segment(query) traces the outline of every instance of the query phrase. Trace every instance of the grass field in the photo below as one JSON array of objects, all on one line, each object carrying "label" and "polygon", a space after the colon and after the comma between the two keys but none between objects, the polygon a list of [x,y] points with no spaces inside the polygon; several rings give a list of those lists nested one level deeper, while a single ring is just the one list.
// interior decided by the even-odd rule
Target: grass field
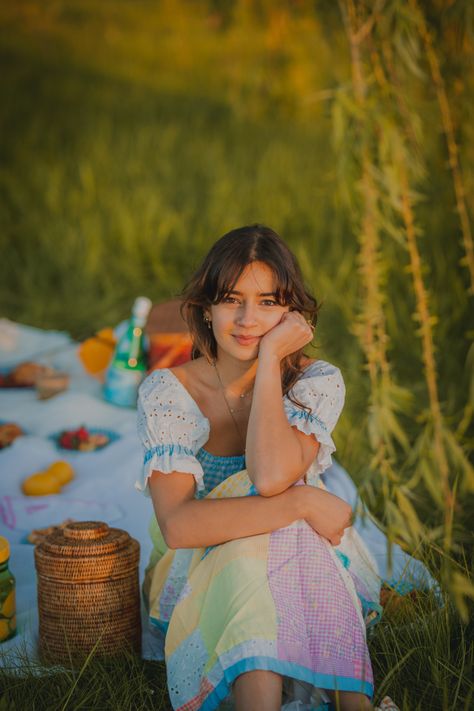
[{"label": "grass field", "polygon": [[[383,521],[387,501],[370,463],[372,453],[367,431],[371,388],[357,331],[363,295],[353,218],[341,191],[341,172],[349,169],[332,141],[335,130],[332,97],[350,92],[350,58],[338,13],[328,9],[315,20],[303,2],[301,12],[287,17],[262,3],[261,16],[249,14],[246,3],[234,2],[232,13],[223,3],[79,2],[18,2],[0,7],[0,315],[38,327],[65,329],[79,339],[125,318],[135,295],[145,294],[157,301],[176,295],[211,243],[229,228],[260,221],[278,230],[299,256],[308,284],[322,302],[315,354],[341,366],[348,387],[347,405],[336,434],[339,458],[360,486],[373,493],[372,508]],[[426,121],[422,129],[426,166],[417,210],[423,271],[436,321],[435,340],[439,394],[447,422],[467,454],[473,452],[472,416],[474,397],[473,316],[450,175],[433,99],[424,89],[415,97]],[[473,623],[465,623],[447,593],[440,608],[428,595],[387,616],[369,639],[380,691],[391,694],[405,710],[470,709],[474,703]],[[0,671],[0,709],[166,709],[162,666],[128,659],[106,665],[94,658],[79,676],[71,673],[38,677],[33,671],[14,682],[8,671]],[[384,302],[392,372],[411,395],[411,404],[399,416],[411,447],[401,472],[412,470],[416,440],[425,420],[428,403],[408,257],[400,243],[385,234]],[[468,579],[471,574],[473,493],[460,483],[454,520],[455,543],[452,554]],[[421,520],[435,529],[441,514],[418,481],[410,485],[411,499]],[[458,112],[467,159],[472,153],[469,109]],[[433,556],[440,539],[433,537],[429,562],[435,573],[443,566],[443,555]],[[466,191],[472,196],[473,177],[466,168]]]}]

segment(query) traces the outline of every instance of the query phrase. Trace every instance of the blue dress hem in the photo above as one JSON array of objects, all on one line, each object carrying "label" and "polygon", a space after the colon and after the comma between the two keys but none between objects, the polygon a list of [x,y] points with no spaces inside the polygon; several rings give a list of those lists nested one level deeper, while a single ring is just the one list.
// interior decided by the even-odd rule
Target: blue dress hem
[{"label": "blue dress hem", "polygon": [[243,673],[258,670],[268,670],[296,680],[307,682],[316,688],[361,693],[367,696],[372,700],[374,691],[373,685],[361,680],[352,678],[318,673],[296,663],[285,662],[271,657],[261,656],[255,656],[242,659],[223,670],[223,677],[200,707],[200,711],[214,711],[230,692],[230,687],[237,677]]}]

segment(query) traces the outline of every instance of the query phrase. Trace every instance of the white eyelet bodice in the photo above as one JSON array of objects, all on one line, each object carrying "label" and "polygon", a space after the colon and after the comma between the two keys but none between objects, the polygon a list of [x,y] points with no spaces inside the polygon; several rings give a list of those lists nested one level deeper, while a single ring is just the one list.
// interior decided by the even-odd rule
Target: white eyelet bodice
[{"label": "white eyelet bodice", "polygon": [[[188,473],[194,476],[196,483],[196,495],[201,498],[226,478],[245,467],[245,456],[221,457],[208,452],[203,448],[209,438],[210,424],[184,386],[169,369],[159,369],[150,374],[140,387],[138,405],[138,431],[144,451],[143,475],[135,487],[147,493],[147,481],[154,469],[166,473],[177,471]],[[308,481],[316,478],[331,465],[331,454],[336,450],[331,434],[344,404],[345,388],[339,368],[319,359],[308,366],[290,392],[295,399],[311,409],[311,413],[295,405],[288,396],[284,396],[283,403],[289,423],[307,434],[313,435],[320,444],[317,456],[306,476]]]}]

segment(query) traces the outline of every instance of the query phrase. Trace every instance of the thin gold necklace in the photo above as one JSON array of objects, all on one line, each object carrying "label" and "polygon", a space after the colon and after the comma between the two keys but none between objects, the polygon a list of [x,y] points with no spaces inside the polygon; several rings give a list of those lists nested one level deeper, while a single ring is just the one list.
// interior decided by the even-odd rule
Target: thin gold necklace
[{"label": "thin gold necklace", "polygon": [[[225,389],[216,364],[214,361],[213,366],[215,369],[224,401],[226,405],[240,440],[245,453],[246,447],[246,439],[243,435],[241,430],[234,415],[235,410],[231,408],[225,393]],[[252,389],[240,395],[239,398],[244,398],[250,394],[254,390]],[[241,412],[244,408],[237,410],[237,412]]]},{"label": "thin gold necklace", "polygon": [[[229,409],[229,411],[233,413],[243,411],[246,409],[244,408],[238,408],[238,409],[230,407],[230,405],[225,394],[225,386],[224,386],[215,362],[214,361],[213,365],[216,371],[217,376],[221,390],[222,390],[223,396]],[[248,390],[244,392],[237,396],[241,400],[247,398],[253,391],[253,387]]]}]

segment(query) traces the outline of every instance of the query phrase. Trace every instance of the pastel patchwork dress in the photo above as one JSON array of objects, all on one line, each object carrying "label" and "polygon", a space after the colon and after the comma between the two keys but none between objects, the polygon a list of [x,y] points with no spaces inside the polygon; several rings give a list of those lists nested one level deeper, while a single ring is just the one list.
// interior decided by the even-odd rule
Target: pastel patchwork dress
[{"label": "pastel patchwork dress", "polygon": [[[153,516],[151,532],[154,547],[144,585],[152,625],[166,632],[165,651],[169,693],[174,710],[191,711],[216,709],[229,694],[237,675],[253,670],[270,670],[307,687],[353,691],[373,696],[373,677],[366,641],[366,626],[379,616],[380,579],[374,561],[354,528],[347,529],[340,546],[334,548],[302,519],[272,533],[243,538],[208,548],[168,550]],[[244,456],[224,457],[212,455],[203,448],[209,437],[209,422],[182,384],[169,369],[154,371],[141,385],[138,409],[138,427],[144,450],[143,480],[136,485],[147,494],[147,481],[153,470],[186,472],[195,478],[197,499],[258,495],[246,473]],[[331,435],[343,406],[345,390],[339,369],[319,360],[308,366],[291,391],[296,400],[311,408],[309,413],[284,396],[284,408],[290,424],[317,439],[320,444],[317,457],[300,483],[323,487],[320,474],[331,465],[331,454],[336,450]]]}]

